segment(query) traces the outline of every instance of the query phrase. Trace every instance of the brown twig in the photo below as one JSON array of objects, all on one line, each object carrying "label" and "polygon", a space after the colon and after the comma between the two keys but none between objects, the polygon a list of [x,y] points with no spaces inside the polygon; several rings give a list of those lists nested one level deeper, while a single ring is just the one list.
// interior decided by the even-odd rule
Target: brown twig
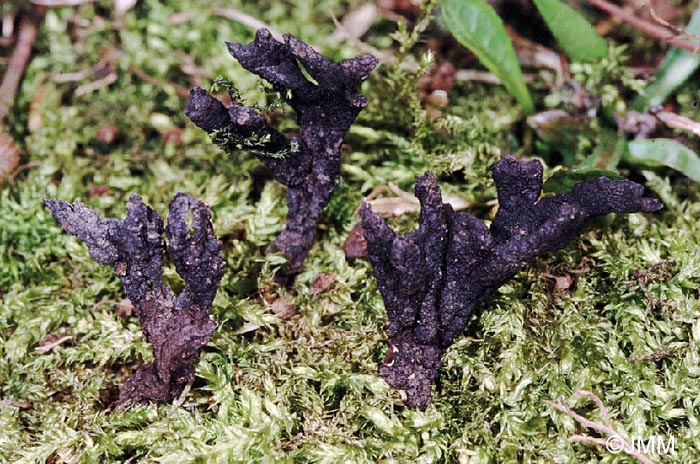
[{"label": "brown twig", "polygon": [[20,173],[24,171],[32,168],[41,166],[41,162],[37,161],[30,162],[20,165],[15,168],[8,178],[8,182],[12,184]]},{"label": "brown twig", "polygon": [[[357,37],[350,33],[330,10],[329,14],[336,27],[336,37],[338,41],[348,40],[362,53],[370,54],[374,56],[382,63],[390,65],[395,65],[399,64],[399,58],[392,53],[378,49],[362,41]],[[417,70],[418,66],[414,66],[412,70]]]},{"label": "brown twig", "polygon": [[658,25],[654,23],[640,18],[605,0],[587,0],[590,4],[608,13],[618,19],[628,24],[647,35],[664,41],[672,45],[689,51],[693,53],[700,53],[700,44],[693,44],[681,39],[678,35],[664,27]]},{"label": "brown twig", "polygon": [[21,409],[27,409],[31,408],[32,404],[28,402],[9,400],[0,400],[0,407],[15,407]]},{"label": "brown twig", "polygon": [[250,28],[257,30],[261,28],[265,28],[271,31],[273,38],[278,41],[283,41],[283,36],[258,19],[243,12],[232,8],[213,8],[212,13],[217,16],[232,20]]},{"label": "brown twig", "polygon": [[107,87],[116,82],[118,79],[116,72],[111,72],[104,77],[100,79],[84,84],[75,89],[74,95],[79,98],[92,93],[102,88]]},{"label": "brown twig", "polygon": [[700,123],[688,118],[671,112],[665,111],[659,108],[649,109],[649,113],[656,117],[660,121],[664,123],[667,127],[677,129],[685,130],[694,133],[695,135],[700,136]]},{"label": "brown twig", "polygon": [[594,402],[601,412],[604,423],[592,421],[578,414],[568,407],[562,404],[560,401],[556,402],[545,400],[546,404],[567,415],[572,418],[583,426],[595,430],[608,438],[599,438],[586,435],[577,434],[573,435],[568,439],[570,443],[579,442],[600,446],[610,451],[611,438],[615,441],[615,450],[624,452],[644,464],[655,464],[649,458],[637,451],[634,445],[623,438],[610,424],[608,412],[601,399],[594,393],[582,390],[575,391],[575,396],[589,399]]},{"label": "brown twig", "polygon": [[0,85],[0,125],[8,116],[24,72],[31,56],[31,51],[38,34],[39,26],[43,18],[46,8],[38,7],[21,19],[16,47],[13,51],[4,76]]},{"label": "brown twig", "polygon": [[78,6],[96,2],[98,0],[30,0],[30,3],[39,6],[57,8],[57,7]]},{"label": "brown twig", "polygon": [[680,350],[675,348],[665,348],[663,350],[642,355],[630,356],[627,360],[628,362],[651,361],[657,362],[663,359],[671,357],[678,357]]},{"label": "brown twig", "polygon": [[42,354],[55,350],[59,346],[65,342],[69,340],[73,339],[73,336],[63,336],[53,342],[47,344],[36,348],[35,351]]},{"label": "brown twig", "polygon": [[650,1],[648,5],[644,5],[643,8],[648,6],[649,13],[653,20],[659,24],[673,31],[681,38],[688,40],[695,40],[700,39],[700,36],[688,34],[683,28],[675,25],[665,20],[658,15]]},{"label": "brown twig", "polygon": [[180,85],[170,82],[165,81],[149,74],[144,71],[136,66],[131,66],[129,69],[130,72],[135,75],[140,79],[156,87],[161,88],[166,87],[172,89],[179,96],[183,98],[188,98],[190,94],[190,89],[184,87]]}]

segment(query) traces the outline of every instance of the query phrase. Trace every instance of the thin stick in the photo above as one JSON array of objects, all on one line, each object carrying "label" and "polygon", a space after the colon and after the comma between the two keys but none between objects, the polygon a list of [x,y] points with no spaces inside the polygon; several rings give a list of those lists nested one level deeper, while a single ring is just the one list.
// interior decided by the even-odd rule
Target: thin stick
[{"label": "thin stick", "polygon": [[[480,82],[492,84],[501,84],[502,82],[497,76],[489,72],[485,71],[469,69],[459,69],[455,71],[454,76],[455,80],[460,81],[467,81]],[[534,82],[538,77],[534,74],[523,73],[523,77],[526,83]]]},{"label": "thin stick", "polygon": [[569,437],[568,441],[571,443],[580,442],[586,444],[590,444],[597,445],[603,447],[608,446],[608,442],[601,438],[592,437],[585,435],[580,435],[576,434]]},{"label": "thin stick", "polygon": [[583,390],[576,391],[576,396],[586,398],[592,400],[597,406],[601,412],[606,426],[611,427],[609,416],[607,410],[602,401],[598,396],[591,392]]},{"label": "thin stick", "polygon": [[15,407],[21,409],[26,409],[31,408],[31,403],[27,402],[18,401],[10,400],[0,400],[0,407]]},{"label": "thin stick", "polygon": [[30,4],[31,3],[38,6],[51,7],[53,8],[71,6],[79,6],[91,3],[93,3],[98,0],[30,0]]},{"label": "thin stick", "polygon": [[65,342],[69,340],[73,339],[73,336],[64,336],[53,342],[46,345],[35,348],[35,351],[39,353],[46,353],[53,350]]},{"label": "thin stick", "polygon": [[13,184],[17,175],[26,170],[34,167],[38,167],[42,165],[42,163],[38,161],[34,161],[17,166],[8,178],[8,182]]},{"label": "thin stick", "polygon": [[43,18],[45,12],[45,8],[36,8],[34,11],[21,19],[16,48],[13,51],[4,77],[0,86],[0,126],[9,114],[23,75],[30,58],[33,45],[37,37],[40,24]]},{"label": "thin stick", "polygon": [[269,30],[274,38],[279,41],[283,41],[283,36],[258,19],[243,12],[232,8],[213,8],[212,13],[218,16],[235,21],[256,30],[261,28],[265,28]]},{"label": "thin stick", "polygon": [[650,113],[656,117],[660,121],[670,128],[680,129],[692,132],[696,135],[700,136],[700,123],[686,117],[670,112],[660,110],[658,111],[650,111]]},{"label": "thin stick", "polygon": [[657,23],[673,31],[681,38],[688,40],[696,40],[700,39],[700,36],[688,34],[684,29],[669,22],[664,20],[658,16],[650,1],[648,4],[643,6],[648,6],[650,15]]},{"label": "thin stick", "polygon": [[560,403],[555,403],[545,399],[545,403],[571,417],[585,427],[590,428],[608,436],[621,437],[611,426],[592,421],[578,414],[566,406]]},{"label": "thin stick", "polygon": [[606,12],[620,20],[628,24],[649,36],[662,40],[672,45],[689,51],[693,53],[700,53],[700,44],[692,44],[681,39],[671,31],[661,26],[640,18],[605,0],[587,0],[590,4]]},{"label": "thin stick", "polygon": [[82,97],[86,95],[108,86],[116,82],[118,79],[116,72],[112,72],[101,79],[84,84],[75,89],[74,94],[77,97]]},{"label": "thin stick", "polygon": [[571,409],[560,402],[544,401],[548,405],[567,415],[575,420],[585,427],[595,430],[607,437],[607,439],[578,434],[573,435],[567,440],[571,443],[578,442],[600,446],[610,451],[611,438],[617,444],[622,446],[616,447],[616,451],[623,451],[643,464],[654,464],[654,462],[647,457],[636,450],[635,446],[626,440],[611,426],[607,409],[600,398],[593,393],[583,390],[577,390],[574,395],[592,400],[600,410],[605,424],[592,421],[578,414]]},{"label": "thin stick", "polygon": [[647,2],[649,3],[641,8],[648,7],[650,16],[652,17],[652,19],[662,26],[675,31],[676,33],[681,34],[683,33],[683,30],[667,21],[663,20],[656,12],[651,2]]},{"label": "thin stick", "polygon": [[188,98],[190,93],[190,89],[180,85],[170,82],[162,80],[156,77],[152,76],[141,69],[135,66],[131,66],[129,69],[130,72],[135,75],[140,79],[156,87],[161,88],[166,87],[171,89],[179,96],[183,98]]},{"label": "thin stick", "polygon": [[[392,53],[380,50],[362,41],[347,31],[345,27],[330,10],[329,12],[330,16],[337,29],[336,32],[340,31],[338,38],[341,40],[349,40],[360,52],[373,55],[382,63],[391,65],[395,65],[399,63],[398,57],[394,56]],[[413,68],[417,70],[417,66]]]}]

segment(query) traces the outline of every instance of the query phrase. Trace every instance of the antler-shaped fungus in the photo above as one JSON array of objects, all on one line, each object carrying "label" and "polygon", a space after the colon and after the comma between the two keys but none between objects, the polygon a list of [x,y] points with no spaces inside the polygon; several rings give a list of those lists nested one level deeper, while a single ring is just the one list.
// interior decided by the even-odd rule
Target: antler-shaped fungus
[{"label": "antler-shaped fungus", "polygon": [[[213,136],[215,141],[228,150],[245,146],[244,140],[251,138],[258,142],[254,152],[270,170],[276,180],[288,187],[287,200],[288,209],[286,227],[269,247],[268,252],[281,251],[288,259],[290,264],[279,274],[283,279],[292,277],[302,270],[303,262],[313,243],[316,223],[331,197],[340,169],[340,154],[343,137],[368,100],[356,90],[378,64],[375,57],[364,55],[339,63],[332,63],[306,44],[288,34],[284,35],[284,43],[276,41],[268,29],[262,28],[257,31],[254,41],[250,44],[228,43],[229,52],[247,69],[271,83],[295,111],[300,136],[288,139],[270,126],[263,117],[251,108],[232,103],[228,108],[201,88],[193,88],[185,113],[195,124]],[[312,82],[304,77],[303,68],[317,82]]]},{"label": "antler-shaped fungus", "polygon": [[[169,204],[168,226],[164,228],[163,220],[135,194],[130,196],[125,220],[100,218],[95,211],[78,201],[70,203],[53,199],[44,200],[55,219],[64,230],[84,242],[93,258],[101,264],[112,264],[116,275],[122,280],[124,290],[134,307],[145,338],[153,346],[155,361],[140,368],[129,378],[121,389],[117,405],[155,401],[170,401],[180,395],[186,384],[194,378],[194,365],[202,348],[209,340],[217,325],[208,314],[223,274],[224,262],[221,257],[221,246],[214,234],[211,222],[211,212],[205,204],[184,193],[177,193]],[[165,245],[162,235],[164,231],[168,239],[168,252],[186,285],[177,298],[162,279]],[[193,218],[188,226],[190,213]]]},{"label": "antler-shaped fungus", "polygon": [[437,377],[442,355],[464,329],[477,304],[486,300],[502,285],[541,254],[563,248],[575,235],[578,228],[591,217],[612,213],[653,212],[664,206],[656,200],[642,197],[643,186],[627,180],[616,181],[603,177],[576,185],[570,192],[550,197],[540,197],[543,177],[543,166],[537,161],[518,161],[510,156],[506,156],[491,168],[498,192],[500,207],[489,230],[482,221],[464,212],[455,213],[449,204],[443,204],[437,181],[431,173],[416,178],[415,191],[421,205],[418,230],[404,236],[398,236],[364,202],[361,209],[362,222],[374,275],[384,300],[389,322],[388,332],[390,347],[380,373],[392,387],[406,391],[408,407],[424,409],[431,400],[431,387]]}]

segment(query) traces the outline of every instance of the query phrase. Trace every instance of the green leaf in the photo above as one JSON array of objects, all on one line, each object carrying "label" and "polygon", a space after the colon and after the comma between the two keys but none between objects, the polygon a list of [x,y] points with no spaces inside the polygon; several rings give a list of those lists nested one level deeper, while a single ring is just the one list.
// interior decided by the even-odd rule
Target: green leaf
[{"label": "green leaf", "polygon": [[646,166],[666,166],[678,171],[696,182],[700,182],[700,157],[695,152],[684,145],[672,139],[661,138],[630,141],[628,144],[628,150],[624,157],[625,161],[630,164]]},{"label": "green leaf", "polygon": [[457,40],[466,47],[479,59],[481,63],[501,80],[506,88],[517,100],[526,114],[534,112],[534,106],[529,92],[525,84],[515,51],[510,40],[498,15],[484,0],[441,0],[445,21],[449,29]]},{"label": "green leaf", "polygon": [[578,62],[592,62],[597,61],[608,56],[607,42],[599,36],[591,24],[578,12],[559,0],[533,0],[537,8],[553,34],[571,60]]},{"label": "green leaf", "polygon": [[615,180],[623,179],[618,173],[608,170],[595,168],[581,169],[572,169],[562,168],[551,175],[543,185],[543,192],[557,194],[571,191],[575,185],[582,182],[591,181],[603,176]]},{"label": "green leaf", "polygon": [[[672,47],[668,52],[655,73],[655,80],[644,89],[644,94],[638,96],[632,106],[639,111],[644,111],[651,107],[662,105],[668,97],[672,93],[687,80],[690,75],[700,66],[700,55],[677,47]],[[691,35],[700,35],[700,6],[693,13],[685,32]],[[700,45],[700,40],[688,40],[689,43]]]},{"label": "green leaf", "polygon": [[575,167],[579,170],[595,168],[611,171],[615,171],[627,148],[627,140],[623,135],[619,135],[614,131],[610,129],[602,128],[597,138],[598,142],[594,152]]}]

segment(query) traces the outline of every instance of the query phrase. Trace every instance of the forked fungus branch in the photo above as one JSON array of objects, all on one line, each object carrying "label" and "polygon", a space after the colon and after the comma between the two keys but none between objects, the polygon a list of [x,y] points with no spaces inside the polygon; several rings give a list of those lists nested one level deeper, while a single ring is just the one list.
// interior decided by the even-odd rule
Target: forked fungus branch
[{"label": "forked fungus branch", "polygon": [[518,161],[510,156],[506,156],[491,169],[497,188],[500,207],[490,228],[477,218],[464,212],[454,212],[451,206],[443,203],[435,177],[430,173],[416,178],[415,189],[421,208],[418,230],[404,236],[398,236],[364,203],[361,209],[362,223],[368,245],[368,253],[379,288],[384,300],[389,321],[389,350],[380,373],[394,388],[406,391],[409,407],[424,409],[431,400],[431,387],[437,377],[442,355],[464,329],[477,305],[492,296],[497,289],[540,255],[565,247],[582,224],[593,217],[613,213],[653,212],[664,206],[656,200],[642,197],[644,187],[627,180],[616,181],[603,177],[576,185],[571,192],[549,197],[540,197],[543,178],[543,167],[538,161]]},{"label": "forked fungus branch", "polygon": [[[287,138],[269,125],[265,118],[254,109],[234,103],[227,107],[201,88],[193,88],[185,113],[194,123],[212,136],[215,142],[228,151],[251,147],[258,157],[269,169],[276,180],[288,187],[287,196],[288,213],[285,228],[268,248],[268,252],[280,251],[290,262],[278,277],[287,280],[300,272],[314,239],[316,223],[331,197],[340,171],[341,145],[345,134],[359,113],[367,104],[367,99],[356,90],[378,63],[373,56],[364,55],[339,63],[330,62],[309,46],[288,34],[284,35],[284,43],[276,41],[267,29],[262,28],[257,31],[255,39],[251,44],[228,43],[229,51],[243,67],[270,82],[295,111],[300,136]],[[305,70],[312,80],[306,79]]]},{"label": "forked fungus branch", "polygon": [[[115,274],[122,280],[124,290],[134,307],[145,338],[153,347],[155,361],[140,368],[129,378],[121,389],[117,405],[153,401],[170,401],[179,396],[188,382],[194,378],[194,365],[203,346],[207,344],[217,324],[209,317],[209,311],[221,280],[225,264],[221,256],[221,246],[212,229],[211,214],[207,206],[188,194],[177,193],[171,201],[167,228],[159,215],[144,203],[138,195],[132,195],[127,205],[126,219],[100,218],[95,211],[78,201],[70,203],[53,199],[44,200],[59,225],[67,232],[84,242],[94,260],[100,263],[113,265]],[[163,281],[163,260],[167,247],[162,237],[164,231],[168,240],[167,251],[186,285],[177,297]]]}]

